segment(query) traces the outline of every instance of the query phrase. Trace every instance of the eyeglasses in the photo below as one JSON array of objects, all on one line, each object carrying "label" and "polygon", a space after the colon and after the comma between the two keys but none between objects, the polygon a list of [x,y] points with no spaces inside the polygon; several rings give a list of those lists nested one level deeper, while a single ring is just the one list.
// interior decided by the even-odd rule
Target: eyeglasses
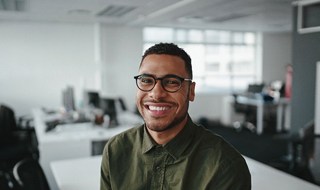
[{"label": "eyeglasses", "polygon": [[157,80],[161,80],[161,84],[164,90],[168,92],[176,92],[181,88],[183,81],[192,81],[192,79],[188,79],[184,78],[174,75],[167,75],[163,77],[159,78],[157,78],[151,75],[146,74],[142,74],[140,75],[134,76],[135,81],[136,79],[136,84],[138,88],[142,91],[147,92],[152,90],[155,86],[157,82]]}]

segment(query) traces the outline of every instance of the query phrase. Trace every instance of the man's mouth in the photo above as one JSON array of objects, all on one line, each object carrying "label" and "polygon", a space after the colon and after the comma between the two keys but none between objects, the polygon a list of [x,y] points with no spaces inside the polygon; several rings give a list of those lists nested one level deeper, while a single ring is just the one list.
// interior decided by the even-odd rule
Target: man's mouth
[{"label": "man's mouth", "polygon": [[173,107],[169,105],[163,105],[165,104],[160,105],[156,105],[154,104],[152,105],[145,105],[145,107],[148,111],[149,109],[149,114],[152,114],[149,116],[158,117],[162,117],[166,116],[171,113],[171,111]]},{"label": "man's mouth", "polygon": [[171,107],[157,106],[149,106],[149,110],[154,111],[163,111],[171,109],[169,108]]}]

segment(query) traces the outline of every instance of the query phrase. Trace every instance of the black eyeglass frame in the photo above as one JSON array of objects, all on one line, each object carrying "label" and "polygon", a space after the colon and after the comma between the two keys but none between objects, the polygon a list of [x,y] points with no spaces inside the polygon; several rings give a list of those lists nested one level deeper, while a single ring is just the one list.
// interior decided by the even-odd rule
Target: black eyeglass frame
[{"label": "black eyeglass frame", "polygon": [[[140,90],[145,92],[149,92],[154,88],[157,83],[158,79],[159,80],[161,81],[161,85],[164,90],[168,92],[173,93],[179,91],[181,89],[183,81],[187,81],[192,82],[192,79],[185,78],[172,74],[166,75],[163,77],[156,77],[152,75],[146,74],[141,74],[133,77],[136,81],[136,85]],[[180,80],[181,83],[178,89],[173,91],[170,91],[166,89],[164,84],[162,80],[167,78],[175,78],[179,80]],[[154,82],[153,87],[151,89],[147,90],[141,89],[138,84],[138,79],[142,77],[144,77],[142,76],[149,77],[153,78]]]}]

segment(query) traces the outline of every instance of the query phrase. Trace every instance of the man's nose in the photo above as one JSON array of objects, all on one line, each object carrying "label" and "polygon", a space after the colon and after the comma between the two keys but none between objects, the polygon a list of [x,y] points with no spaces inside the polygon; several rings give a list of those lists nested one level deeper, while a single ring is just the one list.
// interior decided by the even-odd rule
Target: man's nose
[{"label": "man's nose", "polygon": [[164,97],[166,94],[167,93],[163,87],[162,88],[161,80],[157,80],[155,85],[153,89],[150,92],[150,96],[155,99],[158,99]]}]

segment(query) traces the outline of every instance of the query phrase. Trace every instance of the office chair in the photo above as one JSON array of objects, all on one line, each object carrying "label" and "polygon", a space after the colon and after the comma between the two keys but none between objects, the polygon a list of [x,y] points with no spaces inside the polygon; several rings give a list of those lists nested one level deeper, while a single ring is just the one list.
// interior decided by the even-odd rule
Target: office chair
[{"label": "office chair", "polygon": [[256,132],[256,126],[252,123],[256,123],[256,107],[251,105],[243,104],[239,103],[237,99],[239,95],[240,96],[245,96],[249,98],[255,98],[255,95],[258,94],[262,93],[263,90],[265,85],[263,83],[261,84],[249,84],[245,93],[241,94],[233,94],[234,100],[234,111],[237,113],[244,114],[244,120],[242,121],[237,121],[233,123],[233,127],[238,131],[240,131],[243,129],[247,129],[252,132]]},{"label": "office chair", "polygon": [[15,164],[22,159],[29,157],[31,158],[38,159],[39,157],[38,143],[36,137],[35,131],[32,125],[32,118],[26,116],[20,117],[16,120],[14,111],[9,107],[5,105],[0,105],[0,189],[14,189],[15,185],[14,181],[12,178],[12,171]]},{"label": "office chair", "polygon": [[253,132],[255,132],[256,128],[254,124],[256,119],[255,120],[256,112],[256,108],[252,106],[238,103],[237,99],[237,95],[234,95],[234,100],[235,98],[234,105],[234,110],[237,114],[238,113],[244,114],[244,120],[242,121],[237,121],[233,123],[233,127],[238,131],[240,131],[243,129],[247,129]]},{"label": "office chair", "polygon": [[43,170],[42,169],[38,161],[34,159],[28,158],[20,161],[14,166],[13,171],[13,175],[15,180],[16,180],[18,185],[21,190],[50,190],[50,188],[47,180]]},{"label": "office chair", "polygon": [[100,102],[99,107],[103,111],[105,115],[109,115],[110,120],[109,121],[109,126],[112,127],[117,126],[119,124],[118,121],[117,116],[116,103],[116,99],[110,98],[100,98]]},{"label": "office chair", "polygon": [[38,146],[35,133],[34,128],[26,126],[24,128],[20,127],[20,123],[26,123],[30,124],[30,122],[25,122],[21,118],[19,123],[16,122],[14,111],[9,107],[5,105],[0,105],[0,171],[6,171],[11,170],[15,163],[22,159],[26,157],[30,157],[39,158],[39,153]]},{"label": "office chair", "polygon": [[305,124],[298,132],[289,134],[283,134],[275,136],[276,139],[287,141],[288,146],[287,155],[284,156],[270,163],[270,165],[276,168],[287,172],[311,182],[315,183],[314,179],[311,172],[312,168],[310,164],[310,160],[314,157],[315,142],[315,138],[320,138],[315,135],[314,129],[315,129],[313,120]]}]

